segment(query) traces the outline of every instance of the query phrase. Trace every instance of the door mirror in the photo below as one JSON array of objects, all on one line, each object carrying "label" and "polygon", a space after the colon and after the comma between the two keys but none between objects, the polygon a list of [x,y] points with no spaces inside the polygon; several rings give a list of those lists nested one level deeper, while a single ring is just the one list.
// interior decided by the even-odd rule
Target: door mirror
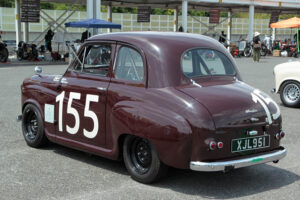
[{"label": "door mirror", "polygon": [[42,72],[42,68],[38,66],[36,66],[35,69],[35,73],[36,75],[40,75]]}]

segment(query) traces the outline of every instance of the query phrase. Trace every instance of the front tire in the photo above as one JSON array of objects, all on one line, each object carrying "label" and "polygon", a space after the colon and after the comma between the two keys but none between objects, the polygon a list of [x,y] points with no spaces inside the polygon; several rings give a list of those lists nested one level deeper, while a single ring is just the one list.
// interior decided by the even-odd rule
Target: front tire
[{"label": "front tire", "polygon": [[280,91],[280,96],[281,100],[285,106],[290,107],[299,107],[300,105],[300,85],[298,82],[294,81],[287,81],[281,86]]},{"label": "front tire", "polygon": [[167,173],[167,166],[163,164],[160,160],[154,147],[148,140],[139,137],[131,136],[126,136],[123,147],[123,156],[125,165],[132,178],[137,181],[143,183],[151,183],[157,180]]},{"label": "front tire", "polygon": [[41,114],[39,110],[36,106],[32,104],[27,104],[23,111],[22,124],[22,129],[24,138],[27,144],[28,145],[32,147],[36,148],[40,147],[46,143],[47,141],[46,135],[44,133],[44,129],[43,122]]},{"label": "front tire", "polygon": [[250,57],[252,55],[251,48],[250,47],[246,47],[244,50],[244,56],[246,57]]}]

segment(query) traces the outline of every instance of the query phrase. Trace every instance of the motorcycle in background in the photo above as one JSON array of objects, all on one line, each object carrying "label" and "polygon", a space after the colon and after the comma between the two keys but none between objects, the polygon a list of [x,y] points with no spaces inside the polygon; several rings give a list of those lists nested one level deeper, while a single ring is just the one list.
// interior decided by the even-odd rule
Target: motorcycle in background
[{"label": "motorcycle in background", "polygon": [[38,58],[38,53],[37,46],[34,44],[26,44],[25,42],[21,41],[20,41],[18,45],[17,55],[17,59],[20,61],[24,59],[31,60],[37,60]]},{"label": "motorcycle in background", "polygon": [[[245,57],[249,57],[252,56],[253,52],[253,48],[250,42],[248,42],[247,41],[246,46],[244,50],[244,55]],[[268,52],[268,49],[264,42],[261,42],[261,48],[260,55],[262,56],[266,56]]]},{"label": "motorcycle in background", "polygon": [[0,62],[7,62],[9,54],[7,47],[6,49],[7,45],[7,44],[3,42],[0,42]]}]

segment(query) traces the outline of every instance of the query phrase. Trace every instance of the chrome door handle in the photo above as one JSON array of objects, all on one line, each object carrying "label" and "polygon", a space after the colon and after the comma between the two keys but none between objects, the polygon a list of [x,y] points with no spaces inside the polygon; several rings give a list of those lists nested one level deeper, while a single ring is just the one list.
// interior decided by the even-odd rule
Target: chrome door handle
[{"label": "chrome door handle", "polygon": [[68,84],[68,82],[66,78],[62,78],[61,81],[62,84]]},{"label": "chrome door handle", "polygon": [[97,87],[97,89],[100,94],[100,96],[105,96],[107,91],[107,88],[101,87]]},{"label": "chrome door handle", "polygon": [[102,87],[97,87],[97,90],[101,92],[106,92],[106,88]]}]

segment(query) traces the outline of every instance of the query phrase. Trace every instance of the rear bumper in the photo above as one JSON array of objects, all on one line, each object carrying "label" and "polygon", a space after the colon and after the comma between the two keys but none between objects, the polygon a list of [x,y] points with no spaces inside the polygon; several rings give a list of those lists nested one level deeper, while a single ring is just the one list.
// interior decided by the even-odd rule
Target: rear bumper
[{"label": "rear bumper", "polygon": [[231,169],[240,168],[255,165],[279,160],[286,156],[287,152],[286,149],[282,148],[282,149],[274,151],[270,153],[262,154],[264,155],[255,156],[248,158],[233,160],[227,161],[211,162],[207,162],[191,161],[190,164],[190,170],[201,171],[211,172],[216,171],[227,171]]}]

